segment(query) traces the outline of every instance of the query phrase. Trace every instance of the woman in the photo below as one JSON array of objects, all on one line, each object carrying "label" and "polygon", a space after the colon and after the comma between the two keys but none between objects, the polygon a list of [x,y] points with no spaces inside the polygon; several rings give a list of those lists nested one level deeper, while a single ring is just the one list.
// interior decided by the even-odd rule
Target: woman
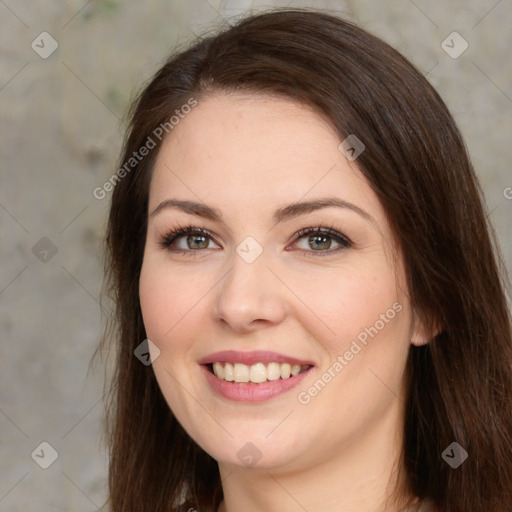
[{"label": "woman", "polygon": [[487,226],[481,191],[455,123],[437,93],[406,59],[380,40],[348,22],[323,13],[293,9],[252,16],[214,36],[204,38],[168,60],[136,100],[114,189],[108,227],[107,281],[117,302],[116,335],[118,354],[110,408],[110,502],[112,511],[391,511],[510,512],[512,508],[512,331],[491,228]]}]

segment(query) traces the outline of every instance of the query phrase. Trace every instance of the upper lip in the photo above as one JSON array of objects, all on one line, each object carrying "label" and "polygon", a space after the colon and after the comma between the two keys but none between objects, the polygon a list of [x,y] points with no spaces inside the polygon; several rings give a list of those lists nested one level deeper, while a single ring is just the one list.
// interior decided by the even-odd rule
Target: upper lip
[{"label": "upper lip", "polygon": [[201,358],[198,362],[201,364],[205,365],[217,362],[241,363],[247,365],[252,365],[258,363],[264,363],[264,364],[272,362],[296,364],[302,366],[309,365],[314,366],[313,362],[270,351],[257,351],[243,352],[231,350],[226,350],[213,353]]}]

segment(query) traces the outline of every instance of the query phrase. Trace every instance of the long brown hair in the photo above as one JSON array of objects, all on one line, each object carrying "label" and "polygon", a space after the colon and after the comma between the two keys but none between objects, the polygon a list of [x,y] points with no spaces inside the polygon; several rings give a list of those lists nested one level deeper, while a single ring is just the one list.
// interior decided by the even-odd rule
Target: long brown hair
[{"label": "long brown hair", "polygon": [[[150,176],[161,142],[154,129],[164,125],[172,138],[171,117],[193,98],[196,102],[214,92],[244,91],[285,97],[311,106],[326,115],[342,139],[354,133],[366,146],[356,163],[382,203],[403,256],[412,305],[433,334],[429,344],[421,347],[411,346],[406,368],[407,394],[402,466],[408,491],[422,499],[431,499],[441,512],[510,512],[512,508],[512,345],[511,322],[505,296],[507,282],[492,228],[488,225],[482,193],[459,132],[443,101],[418,70],[394,49],[350,22],[314,10],[276,10],[248,17],[216,34],[198,39],[191,46],[170,58],[135,100],[121,161],[126,170],[115,179],[106,240],[106,288],[116,302],[115,325],[104,334],[103,349],[115,342],[117,356],[108,407],[108,429],[110,445],[109,500],[112,512],[147,512],[181,510],[215,511],[223,495],[216,461],[198,447],[178,423],[162,395],[151,367],[143,365],[134,355],[135,348],[146,338],[138,297],[138,284],[145,242]],[[467,460],[455,470],[444,461],[441,453],[455,441],[469,454]],[[129,161],[148,141],[150,136],[155,146],[144,158]]]}]

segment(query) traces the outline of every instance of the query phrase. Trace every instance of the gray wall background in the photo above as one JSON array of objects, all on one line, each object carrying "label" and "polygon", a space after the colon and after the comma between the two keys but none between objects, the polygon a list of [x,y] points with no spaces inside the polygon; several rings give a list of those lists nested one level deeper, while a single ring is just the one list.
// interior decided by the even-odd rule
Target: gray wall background
[{"label": "gray wall background", "polygon": [[[1,331],[0,444],[0,511],[99,511],[106,497],[107,459],[102,441],[103,369],[97,364],[88,375],[88,364],[99,339],[101,323],[98,299],[102,280],[101,245],[109,199],[97,200],[92,192],[114,173],[123,130],[123,117],[132,94],[158,67],[174,45],[249,9],[259,10],[272,6],[320,6],[356,21],[400,50],[424,73],[446,101],[461,128],[483,186],[509,271],[512,267],[512,252],[510,222],[512,206],[512,143],[512,78],[509,54],[512,43],[512,0],[358,0],[294,2],[236,0],[150,0],[145,2],[113,0],[47,0],[43,2],[0,0],[0,232],[0,327]],[[48,32],[59,46],[52,54],[52,40],[42,32]],[[41,467],[53,461],[52,447],[59,455],[47,469]]]}]

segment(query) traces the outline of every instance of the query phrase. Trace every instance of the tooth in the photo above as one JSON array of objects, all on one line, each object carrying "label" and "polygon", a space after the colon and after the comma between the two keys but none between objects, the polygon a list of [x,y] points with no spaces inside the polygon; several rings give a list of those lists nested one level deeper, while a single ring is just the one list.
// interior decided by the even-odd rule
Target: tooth
[{"label": "tooth", "polygon": [[219,362],[215,362],[213,365],[213,369],[214,373],[218,378],[223,379],[224,379],[224,370],[221,363]]},{"label": "tooth", "polygon": [[231,363],[226,363],[224,367],[224,380],[230,382],[234,381],[234,377],[233,366]]},{"label": "tooth", "polygon": [[290,377],[291,371],[291,365],[288,363],[284,363],[280,365],[280,372],[281,378],[285,379]]},{"label": "tooth", "polygon": [[250,366],[249,380],[254,383],[261,383],[267,381],[267,371],[265,365],[262,363],[258,363]]},{"label": "tooth", "polygon": [[286,379],[299,374],[303,368],[301,365],[295,364],[271,362],[267,364],[261,363],[257,363],[250,366],[240,363],[226,363],[223,365],[220,361],[213,363],[213,372],[219,378],[229,382],[246,383],[251,382],[257,384],[265,382],[278,380],[279,378]]},{"label": "tooth", "polygon": [[249,381],[249,368],[247,365],[239,363],[235,363],[234,366],[234,378],[235,382],[244,383],[250,382]]},{"label": "tooth", "polygon": [[280,364],[275,362],[273,362],[268,364],[266,372],[267,374],[267,379],[270,381],[277,380],[281,377]]}]

